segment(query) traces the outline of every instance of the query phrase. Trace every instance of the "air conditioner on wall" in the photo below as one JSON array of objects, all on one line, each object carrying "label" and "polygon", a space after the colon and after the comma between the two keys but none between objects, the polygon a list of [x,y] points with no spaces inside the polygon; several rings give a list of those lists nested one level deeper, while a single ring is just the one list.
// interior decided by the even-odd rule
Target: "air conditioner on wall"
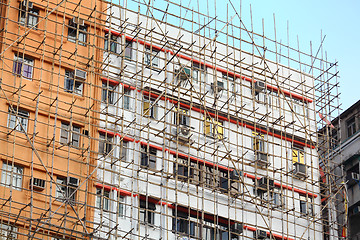
[{"label": "air conditioner on wall", "polygon": [[254,238],[257,239],[266,239],[267,235],[266,231],[262,230],[256,230],[254,233]]},{"label": "air conditioner on wall", "polygon": [[30,188],[33,188],[35,190],[39,190],[41,191],[45,189],[45,181],[46,180],[37,178],[33,178],[31,179],[30,180]]},{"label": "air conditioner on wall", "polygon": [[68,177],[67,183],[69,183],[67,184],[73,186],[77,187],[79,184],[79,179],[72,177]]},{"label": "air conditioner on wall", "polygon": [[269,187],[269,189],[273,189],[275,187],[274,182],[274,180],[267,177],[262,177],[262,178],[258,180],[258,187],[262,189],[267,190]]},{"label": "air conditioner on wall", "polygon": [[224,83],[220,81],[216,81],[215,83],[211,83],[211,88],[213,91],[214,93],[215,91],[219,92],[225,89],[224,87]]},{"label": "air conditioner on wall", "polygon": [[269,164],[267,154],[263,152],[257,151],[255,153],[255,162],[261,165],[267,165]]},{"label": "air conditioner on wall", "polygon": [[85,71],[79,70],[75,70],[75,78],[80,79],[86,80],[87,73]]},{"label": "air conditioner on wall", "polygon": [[243,224],[241,223],[235,222],[231,227],[231,231],[234,233],[240,234],[243,233]]},{"label": "air conditioner on wall", "polygon": [[177,139],[184,142],[189,142],[190,140],[191,130],[189,126],[181,125],[182,126],[177,126]]},{"label": "air conditioner on wall", "polygon": [[76,17],[74,17],[71,19],[71,23],[75,25],[84,26],[85,26],[85,23],[83,19]]},{"label": "air conditioner on wall", "polygon": [[177,79],[182,80],[180,81],[185,81],[189,78],[191,77],[191,70],[189,68],[185,68],[185,67],[181,69],[176,69],[175,72],[175,77],[177,74]]},{"label": "air conditioner on wall", "polygon": [[259,81],[256,81],[254,85],[255,87],[255,91],[260,92],[264,90],[265,90],[266,87],[265,82],[261,81],[257,80]]},{"label": "air conditioner on wall", "polygon": [[293,174],[298,177],[302,178],[306,178],[307,176],[307,169],[306,165],[298,162],[297,162],[295,163],[294,164],[294,169]]}]

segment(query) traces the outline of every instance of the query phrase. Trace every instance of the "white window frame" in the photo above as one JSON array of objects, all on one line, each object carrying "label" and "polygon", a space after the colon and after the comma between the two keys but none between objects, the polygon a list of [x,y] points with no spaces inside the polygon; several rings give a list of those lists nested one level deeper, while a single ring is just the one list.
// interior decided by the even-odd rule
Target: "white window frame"
[{"label": "white window frame", "polygon": [[[13,112],[9,106],[8,121],[8,128],[17,131],[23,131],[23,129],[21,127],[22,124],[23,128],[24,128],[24,132],[27,132],[29,117],[29,112],[21,109],[17,109],[17,117],[16,114],[16,107]],[[19,124],[21,123],[21,125]]]},{"label": "white window frame", "polygon": [[145,46],[145,50],[144,63],[149,67],[158,68],[159,66],[159,57],[160,51],[153,48],[151,47],[153,46]]},{"label": "white window frame", "polygon": [[17,239],[17,234],[18,230],[17,227],[12,226],[2,223],[0,223],[0,240],[6,240]]},{"label": "white window frame", "polygon": [[103,188],[97,188],[96,191],[96,207],[105,211],[110,211],[111,209],[111,191],[106,190]]},{"label": "white window frame", "polygon": [[[21,76],[24,78],[31,80],[33,77],[34,64],[34,60],[30,58],[23,56],[20,57],[20,56],[15,55],[14,59],[13,68],[13,73],[16,75]],[[25,65],[28,70],[30,76],[27,76],[25,73]]]},{"label": "white window frame", "polygon": [[3,162],[1,178],[1,185],[18,190],[22,190],[22,184],[24,168],[20,166],[15,164],[7,163]]},{"label": "white window frame", "polygon": [[[70,124],[63,122],[61,122],[61,126],[60,141],[61,144],[70,145],[74,147],[79,147],[80,145],[80,127],[75,125],[71,125]],[[70,125],[71,126],[71,130],[70,127]]]},{"label": "white window frame", "polygon": [[76,78],[75,75],[75,71],[67,70],[65,71],[64,86],[64,90],[67,92],[75,94],[82,96],[83,94],[84,80]]},{"label": "white window frame", "polygon": [[[66,177],[62,177],[58,176],[56,180],[57,185],[55,190],[56,192],[55,194],[56,200],[64,202],[68,198],[69,198],[69,203],[74,203],[76,200],[76,191],[77,187],[75,186],[70,186],[70,184],[68,182]],[[68,197],[70,197],[71,195],[71,198]]]}]

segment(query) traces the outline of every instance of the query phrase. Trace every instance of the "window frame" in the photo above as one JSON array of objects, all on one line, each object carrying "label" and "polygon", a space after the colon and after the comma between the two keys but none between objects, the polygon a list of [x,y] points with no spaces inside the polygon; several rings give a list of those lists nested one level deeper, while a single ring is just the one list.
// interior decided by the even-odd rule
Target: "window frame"
[{"label": "window frame", "polygon": [[207,136],[214,138],[223,139],[224,137],[224,122],[219,120],[217,120],[209,116],[206,116],[204,120],[204,134]]},{"label": "window frame", "polygon": [[103,188],[96,188],[96,207],[105,211],[111,211],[111,199],[110,194],[111,196],[111,191],[109,191]]},{"label": "window frame", "polygon": [[346,120],[346,124],[347,136],[349,138],[355,134],[357,130],[356,125],[356,120],[355,116],[352,116],[352,117]]},{"label": "window frame", "polygon": [[20,76],[26,79],[32,80],[33,76],[34,64],[34,59],[24,56],[20,57],[17,55],[15,55],[14,58],[13,65],[13,69],[12,71],[14,75]]},{"label": "window frame", "polygon": [[131,95],[132,91],[129,87],[125,87],[124,85],[123,90],[122,101],[123,109],[128,110],[130,110],[132,99]]},{"label": "window frame", "polygon": [[191,126],[190,121],[191,121],[190,114],[190,110],[181,108],[175,108],[174,115],[174,124],[177,125],[185,126],[189,127]]},{"label": "window frame", "polygon": [[19,18],[18,20],[20,25],[21,25],[29,27],[33,27],[34,29],[38,28],[35,26],[38,24],[39,20],[39,9],[33,7],[31,8],[30,9],[29,5],[25,6],[24,7],[23,2],[20,2],[19,11]]},{"label": "window frame", "polygon": [[265,137],[264,135],[257,132],[252,132],[252,148],[254,152],[259,152],[264,153],[266,152],[265,143]]},{"label": "window frame", "polygon": [[151,147],[146,145],[141,145],[141,157],[140,166],[155,170],[156,169],[157,157],[157,149]]},{"label": "window frame", "polygon": [[292,151],[292,160],[293,164],[298,163],[305,164],[305,152],[303,148],[301,148],[293,147],[291,151]]},{"label": "window frame", "polygon": [[[144,97],[142,107],[143,105],[143,110],[142,112],[144,117],[148,117],[156,120],[158,115],[158,107],[157,103],[155,103],[156,100],[152,98],[150,100],[147,98],[145,98]],[[148,110],[149,109],[151,110]]]},{"label": "window frame", "polygon": [[125,59],[130,60],[134,59],[133,58],[133,41],[132,41],[125,39],[124,48],[124,55]]},{"label": "window frame", "polygon": [[[80,147],[81,127],[76,125],[64,122],[61,122],[60,137],[60,143],[64,145],[67,145],[78,148]],[[73,144],[76,143],[78,144]]]},{"label": "window frame", "polygon": [[301,214],[302,215],[313,216],[315,215],[313,203],[313,199],[307,196],[304,196],[300,195],[299,198],[299,205],[300,209],[299,210]]},{"label": "window frame", "polygon": [[0,223],[0,239],[8,240],[9,239],[18,239],[17,236],[18,228],[14,226],[2,223]]},{"label": "window frame", "polygon": [[159,56],[160,52],[159,50],[155,49],[151,46],[145,46],[144,57],[144,64],[149,68],[159,68],[160,66],[160,60]]},{"label": "window frame", "polygon": [[106,104],[111,105],[115,105],[116,91],[116,89],[118,85],[114,84],[110,84],[109,82],[102,82],[102,90],[101,101]]},{"label": "window frame", "polygon": [[69,42],[78,43],[78,45],[85,46],[86,46],[87,42],[87,34],[88,34],[87,30],[88,26],[86,25],[81,26],[80,24],[73,23],[72,19],[70,19],[69,22],[68,26],[67,24],[68,30],[68,34],[67,39]]},{"label": "window frame", "polygon": [[[118,53],[118,36],[115,35],[110,33],[106,33],[105,35],[104,44],[104,50],[113,53]],[[110,40],[110,45],[109,43]]]},{"label": "window frame", "polygon": [[[70,204],[74,204],[76,202],[77,188],[79,187],[75,186],[71,186],[68,182],[68,178],[67,177],[57,176],[56,180],[55,195],[56,200],[59,201],[64,202],[68,200],[68,201]],[[60,189],[59,190],[59,185],[62,188]],[[72,196],[71,197],[71,198],[68,197]]]},{"label": "window frame", "polygon": [[10,163],[2,162],[1,183],[1,185],[10,188],[21,191],[23,187],[23,183],[24,167],[21,166],[13,163]]},{"label": "window frame", "polygon": [[155,218],[156,204],[145,200],[139,199],[139,219],[141,223],[143,223],[153,225],[155,224]]},{"label": "window frame", "polygon": [[[8,123],[7,127],[10,129],[20,132],[24,132],[26,133],[28,129],[29,118],[30,114],[28,111],[18,108],[13,108],[15,111],[13,111],[9,106],[8,115]],[[16,114],[15,110],[16,111],[18,112]],[[24,129],[22,129],[23,126]]]},{"label": "window frame", "polygon": [[[98,150],[99,154],[101,154],[105,156],[109,155],[110,156],[108,157],[113,156],[114,150],[113,152],[114,144],[114,140],[115,136],[111,134],[99,132],[99,146]],[[112,152],[110,155],[108,154],[111,152]]]},{"label": "window frame", "polygon": [[67,92],[81,96],[83,95],[84,85],[85,81],[84,79],[80,79],[76,77],[75,76],[75,71],[69,70],[65,70],[64,87],[64,91]]}]

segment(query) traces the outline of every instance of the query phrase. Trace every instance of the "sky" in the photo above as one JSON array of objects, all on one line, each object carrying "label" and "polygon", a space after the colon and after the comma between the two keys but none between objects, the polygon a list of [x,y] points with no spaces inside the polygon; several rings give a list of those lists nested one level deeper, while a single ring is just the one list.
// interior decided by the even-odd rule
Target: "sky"
[{"label": "sky", "polygon": [[[333,63],[337,62],[339,74],[341,112],[345,110],[360,99],[360,78],[358,72],[360,69],[360,63],[359,59],[360,53],[360,0],[346,0],[342,1],[336,0],[305,0],[301,1],[287,0],[175,0],[171,0],[191,9],[199,10],[212,16],[217,15],[218,19],[226,20],[227,9],[229,9],[230,19],[234,14],[230,1],[238,8],[241,6],[242,20],[246,28],[251,29],[250,6],[251,7],[254,32],[262,33],[262,22],[264,18],[266,36],[274,37],[274,15],[275,13],[277,38],[277,42],[287,43],[287,29],[289,24],[289,32],[290,46],[297,48],[297,38],[299,38],[300,50],[305,52],[310,53],[310,40],[312,44],[313,52],[318,50],[323,38],[323,54],[327,56],[328,61]],[[166,9],[167,4],[166,0],[152,0],[152,4],[162,9]],[[159,13],[159,17],[163,16],[163,13]],[[138,0],[142,3],[146,0]],[[182,11],[182,15],[187,14]],[[186,17],[191,17],[190,14]]]}]

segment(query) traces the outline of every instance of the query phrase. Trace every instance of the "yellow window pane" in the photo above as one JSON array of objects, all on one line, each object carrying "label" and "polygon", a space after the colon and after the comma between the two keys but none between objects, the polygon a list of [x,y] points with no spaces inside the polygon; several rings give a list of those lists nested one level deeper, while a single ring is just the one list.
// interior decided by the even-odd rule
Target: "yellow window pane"
[{"label": "yellow window pane", "polygon": [[205,122],[205,128],[204,126],[205,134],[210,134],[211,132],[211,124],[207,119]]},{"label": "yellow window pane", "polygon": [[292,150],[292,159],[293,163],[299,162],[297,161],[299,160],[298,157],[299,151],[297,150]]},{"label": "yellow window pane", "polygon": [[149,108],[150,106],[150,102],[144,101],[143,104],[143,113],[145,116],[149,116],[150,114]]},{"label": "yellow window pane", "polygon": [[221,139],[223,138],[223,127],[219,125],[218,124],[217,130],[218,138]]},{"label": "yellow window pane", "polygon": [[304,164],[304,152],[303,151],[299,151],[299,162],[303,164]]}]

